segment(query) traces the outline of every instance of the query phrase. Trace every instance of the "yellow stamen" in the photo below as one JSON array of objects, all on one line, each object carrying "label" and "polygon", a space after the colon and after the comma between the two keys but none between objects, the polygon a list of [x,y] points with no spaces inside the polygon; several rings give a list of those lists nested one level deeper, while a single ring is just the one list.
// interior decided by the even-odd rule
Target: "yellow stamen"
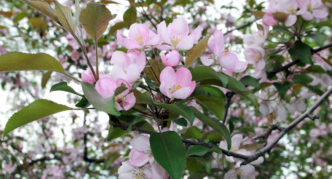
[{"label": "yellow stamen", "polygon": [[232,149],[229,151],[233,152],[237,152],[239,150],[235,148],[231,148]]},{"label": "yellow stamen", "polygon": [[171,40],[173,45],[176,47],[177,46],[181,39],[180,38],[176,36],[172,36]]},{"label": "yellow stamen", "polygon": [[143,36],[141,35],[137,35],[136,37],[136,41],[137,41],[139,45],[143,45]]},{"label": "yellow stamen", "polygon": [[183,87],[179,84],[175,84],[172,88],[169,89],[169,92],[172,93],[173,93],[182,88]]}]

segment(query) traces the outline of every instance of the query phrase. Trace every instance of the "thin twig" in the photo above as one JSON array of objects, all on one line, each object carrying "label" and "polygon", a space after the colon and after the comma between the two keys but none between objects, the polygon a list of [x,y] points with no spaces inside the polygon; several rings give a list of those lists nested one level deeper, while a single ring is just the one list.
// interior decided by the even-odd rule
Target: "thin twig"
[{"label": "thin twig", "polygon": [[226,122],[229,109],[229,108],[231,104],[231,101],[232,97],[236,94],[233,92],[227,92],[226,95],[227,99],[225,107],[225,111],[223,119],[223,124],[227,123]]}]

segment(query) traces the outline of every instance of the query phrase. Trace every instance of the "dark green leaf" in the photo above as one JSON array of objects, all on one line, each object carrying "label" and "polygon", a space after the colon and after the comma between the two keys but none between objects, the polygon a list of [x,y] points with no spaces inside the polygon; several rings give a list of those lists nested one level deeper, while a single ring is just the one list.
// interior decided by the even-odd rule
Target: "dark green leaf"
[{"label": "dark green leaf", "polygon": [[297,41],[293,47],[289,49],[289,52],[291,56],[294,61],[297,60],[301,60],[299,61],[303,64],[302,65],[306,64],[310,64],[314,63],[312,61],[311,55],[312,57],[311,47],[304,43],[300,41]]},{"label": "dark green leaf", "polygon": [[42,79],[41,84],[42,88],[45,88],[47,83],[49,80],[51,76],[52,72],[53,71],[49,71],[47,72],[42,75]]},{"label": "dark green leaf", "polygon": [[306,85],[312,82],[313,80],[310,76],[303,74],[298,74],[293,77],[293,82],[296,83],[304,85]]},{"label": "dark green leaf", "polygon": [[187,155],[190,156],[202,156],[209,152],[210,150],[210,148],[200,145],[192,145],[191,147],[190,145],[188,152],[187,150]]},{"label": "dark green leaf", "polygon": [[178,179],[182,178],[182,175],[185,167],[186,161],[186,152],[185,147],[180,137],[176,132],[172,131],[167,131],[169,132],[159,133],[153,133],[150,137],[150,144],[152,152],[153,155],[155,159],[167,172],[172,179]]},{"label": "dark green leaf", "polygon": [[172,104],[156,103],[161,106],[162,106],[162,107],[167,109],[172,113],[174,113],[182,116],[186,118],[190,123],[191,124],[192,124],[194,120],[194,116],[195,117],[191,108],[185,105],[181,104]]},{"label": "dark green leaf", "polygon": [[241,79],[240,81],[245,85],[251,86],[255,88],[255,89],[259,89],[260,88],[260,84],[258,80],[257,79],[250,76],[246,76],[242,78]]},{"label": "dark green leaf", "polygon": [[50,90],[50,92],[55,91],[64,91],[74,94],[81,96],[83,96],[83,95],[76,92],[72,87],[68,86],[67,82],[61,82],[59,83],[58,83],[52,86]]}]

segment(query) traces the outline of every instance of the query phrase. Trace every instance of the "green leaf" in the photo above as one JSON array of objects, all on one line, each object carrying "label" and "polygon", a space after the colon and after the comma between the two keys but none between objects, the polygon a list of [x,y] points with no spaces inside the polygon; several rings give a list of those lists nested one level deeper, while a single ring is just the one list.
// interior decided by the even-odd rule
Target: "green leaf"
[{"label": "green leaf", "polygon": [[100,110],[112,115],[119,116],[120,114],[116,108],[115,104],[115,100],[114,97],[106,98],[104,98],[101,96],[99,94],[95,89],[94,86],[88,83],[82,82],[84,83],[81,83],[84,94],[88,101],[98,110]]},{"label": "green leaf", "polygon": [[240,81],[245,85],[251,86],[255,88],[255,89],[259,89],[260,88],[260,84],[258,80],[255,78],[250,76],[246,76],[242,78],[241,79]]},{"label": "green leaf", "polygon": [[131,25],[131,24],[136,22],[137,16],[136,8],[134,6],[130,6],[125,12],[123,16],[123,19],[124,21],[128,26]]},{"label": "green leaf", "polygon": [[62,5],[56,1],[55,0],[55,5],[56,15],[58,18],[61,25],[69,32],[73,34],[76,32],[76,28],[70,8]]},{"label": "green leaf", "polygon": [[190,126],[192,127],[187,128],[184,134],[183,133],[183,138],[187,139],[190,138],[197,139],[201,139],[203,136],[201,131],[198,127],[194,126]]},{"label": "green leaf", "polygon": [[291,56],[294,61],[299,59],[302,64],[303,65],[307,64],[311,64],[313,63],[312,60],[311,55],[312,57],[311,47],[306,44],[301,42],[302,41],[297,41],[293,47],[289,49],[289,52]]},{"label": "green leaf", "polygon": [[220,80],[220,81],[224,87],[227,86],[229,78],[228,76],[223,73],[219,73],[214,70],[211,68],[207,66],[198,66],[194,68],[193,68],[190,70],[192,74],[193,80],[197,81],[212,80]]},{"label": "green leaf", "polygon": [[210,150],[210,148],[200,145],[194,145],[190,146],[188,151],[187,152],[187,156],[202,156],[209,152]]},{"label": "green leaf", "polygon": [[[205,106],[208,110],[212,111],[217,117],[220,121],[221,119],[222,121],[225,110],[225,106],[224,104],[225,100],[225,96],[223,92],[219,89],[217,87],[209,86],[203,86],[199,87],[196,87],[196,90],[194,94],[195,98],[196,98],[198,103]],[[196,97],[195,95],[196,91],[201,91]]]},{"label": "green leaf", "polygon": [[112,18],[112,16],[110,12],[106,7],[105,5],[91,2],[87,5],[87,7],[81,11],[79,19],[83,26],[86,31],[93,39],[98,40],[102,35],[105,31],[107,27],[109,22]]},{"label": "green leaf", "polygon": [[76,92],[72,87],[68,86],[67,82],[61,82],[59,83],[58,83],[52,86],[50,90],[50,92],[57,91],[63,91],[67,92],[81,96],[83,96],[83,95]]},{"label": "green leaf", "polygon": [[181,126],[187,127],[186,126],[188,125],[187,121],[183,118],[179,118],[177,119],[172,119],[172,121]]},{"label": "green leaf", "polygon": [[84,108],[89,106],[90,104],[87,99],[83,96],[79,102],[75,105],[77,107]]},{"label": "green leaf", "polygon": [[157,105],[159,105],[163,107],[164,108],[168,109],[171,113],[175,113],[176,114],[181,115],[187,119],[190,123],[191,124],[192,124],[194,120],[194,116],[195,117],[191,108],[182,104],[171,104],[157,103]]},{"label": "green leaf", "polygon": [[61,64],[55,59],[51,56],[47,54],[43,53],[34,54],[30,54],[18,52],[10,52],[6,54],[1,56],[0,57],[0,71],[13,71],[34,70],[43,70],[54,71],[62,73],[64,73],[64,70]]},{"label": "green leaf", "polygon": [[42,78],[41,84],[42,88],[45,88],[47,83],[49,80],[51,76],[52,72],[53,71],[49,71],[45,73],[43,73]]},{"label": "green leaf", "polygon": [[129,131],[123,130],[120,128],[115,128],[111,126],[110,127],[107,138],[108,141],[110,141],[119,137],[127,133]]},{"label": "green leaf", "polygon": [[73,109],[64,105],[58,104],[48,100],[43,99],[39,99],[30,104],[14,114],[11,117],[8,121],[5,127],[4,132],[5,135],[12,131],[13,130],[26,124],[31,122],[42,118],[56,113],[68,110],[69,110]]},{"label": "green leaf", "polygon": [[281,83],[277,82],[272,84],[276,87],[277,91],[278,89],[279,95],[282,97],[280,98],[284,98],[287,92],[291,86],[291,83],[287,82]]},{"label": "green leaf", "polygon": [[155,133],[151,134],[150,139],[150,144],[152,152],[153,155],[155,159],[167,172],[172,179],[178,179],[182,178],[182,175],[185,167],[186,161],[186,152],[185,147],[180,137],[176,132],[172,131],[166,131],[168,132],[160,133]]},{"label": "green leaf", "polygon": [[303,84],[301,85],[306,85],[312,82],[313,80],[314,79],[309,76],[304,74],[296,74],[298,75],[294,75],[293,80],[294,83]]},{"label": "green leaf", "polygon": [[200,57],[200,56],[205,50],[208,46],[208,41],[210,37],[211,36],[206,36],[206,37],[202,39],[189,51],[188,52],[186,56],[185,65],[187,67],[189,67],[194,61]]},{"label": "green leaf", "polygon": [[[34,8],[38,10],[47,16],[56,21],[59,23],[60,22],[56,14],[55,10],[51,8],[51,7],[48,3],[38,0],[33,0],[29,1],[24,1]],[[20,19],[19,17],[18,19]]]},{"label": "green leaf", "polygon": [[200,120],[205,124],[209,125],[212,128],[217,132],[223,136],[223,137],[226,141],[230,150],[231,147],[231,136],[228,129],[227,128],[223,123],[221,123],[213,118],[210,118],[206,116],[196,109],[194,108],[192,108],[196,117]]}]

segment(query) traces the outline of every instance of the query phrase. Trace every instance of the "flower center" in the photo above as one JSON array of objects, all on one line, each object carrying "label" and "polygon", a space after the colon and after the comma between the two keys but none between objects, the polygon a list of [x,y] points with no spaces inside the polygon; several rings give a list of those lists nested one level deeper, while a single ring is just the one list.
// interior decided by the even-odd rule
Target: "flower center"
[{"label": "flower center", "polygon": [[311,2],[309,2],[307,6],[307,9],[308,11],[311,10],[312,6]]},{"label": "flower center", "polygon": [[173,45],[175,46],[173,47],[176,47],[180,41],[181,39],[180,38],[176,36],[172,36],[171,40]]},{"label": "flower center", "polygon": [[172,85],[174,86],[168,90],[170,91],[168,92],[173,93],[177,91],[183,87],[179,84],[175,84],[176,85]]},{"label": "flower center", "polygon": [[141,35],[137,35],[136,37],[136,41],[137,41],[139,45],[143,45],[143,36]]},{"label": "flower center", "polygon": [[133,173],[135,177],[135,179],[144,179],[144,173],[142,169],[135,169],[133,172]]},{"label": "flower center", "polygon": [[232,149],[229,151],[233,152],[237,152],[239,150],[235,148],[231,148]]}]

